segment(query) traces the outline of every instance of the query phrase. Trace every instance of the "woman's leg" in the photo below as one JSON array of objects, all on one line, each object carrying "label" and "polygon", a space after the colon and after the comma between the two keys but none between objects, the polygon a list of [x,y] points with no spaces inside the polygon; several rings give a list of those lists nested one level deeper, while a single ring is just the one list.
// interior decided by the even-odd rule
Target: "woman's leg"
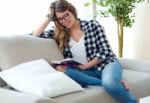
[{"label": "woman's leg", "polygon": [[[101,79],[97,78],[98,77],[91,76],[93,74],[89,71],[86,71],[86,74],[85,71],[77,69],[78,68],[75,68],[68,66],[65,72],[63,72],[78,83],[82,85],[96,85],[101,86]],[[91,74],[91,75],[87,75],[90,74]]]},{"label": "woman's leg", "polygon": [[122,103],[136,103],[136,99],[130,92],[126,90],[121,82],[122,78],[122,68],[119,62],[117,61],[110,63],[102,70],[102,85],[106,91],[107,92],[113,97],[118,100]]}]

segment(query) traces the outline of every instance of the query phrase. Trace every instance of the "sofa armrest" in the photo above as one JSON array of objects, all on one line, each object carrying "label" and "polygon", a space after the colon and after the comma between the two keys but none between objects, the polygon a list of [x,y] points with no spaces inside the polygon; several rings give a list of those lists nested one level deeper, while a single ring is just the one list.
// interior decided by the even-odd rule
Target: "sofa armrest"
[{"label": "sofa armrest", "polygon": [[51,99],[47,97],[41,97],[36,95],[24,93],[10,90],[5,89],[1,88],[0,89],[0,102],[3,103],[57,103],[55,102]]},{"label": "sofa armrest", "polygon": [[124,69],[128,69],[136,71],[146,72],[150,73],[150,61],[138,60],[133,59],[121,58],[123,59],[119,58],[119,60],[122,65]]}]

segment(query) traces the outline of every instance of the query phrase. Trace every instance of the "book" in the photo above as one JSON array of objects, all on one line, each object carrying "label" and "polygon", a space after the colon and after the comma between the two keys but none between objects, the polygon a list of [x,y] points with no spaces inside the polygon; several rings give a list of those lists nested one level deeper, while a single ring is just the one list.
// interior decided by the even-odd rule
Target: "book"
[{"label": "book", "polygon": [[51,61],[51,64],[56,66],[59,65],[69,66],[78,67],[76,66],[81,65],[81,63],[79,63],[79,62],[74,60],[71,58],[67,58],[60,61],[58,60]]}]

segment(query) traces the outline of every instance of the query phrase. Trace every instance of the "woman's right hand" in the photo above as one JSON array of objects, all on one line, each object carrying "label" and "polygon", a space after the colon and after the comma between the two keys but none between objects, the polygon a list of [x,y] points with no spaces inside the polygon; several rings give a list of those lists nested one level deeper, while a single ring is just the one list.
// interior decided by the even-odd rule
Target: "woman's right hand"
[{"label": "woman's right hand", "polygon": [[55,66],[57,67],[55,68],[57,71],[64,72],[66,71],[66,66],[61,65],[57,65],[59,66]]}]

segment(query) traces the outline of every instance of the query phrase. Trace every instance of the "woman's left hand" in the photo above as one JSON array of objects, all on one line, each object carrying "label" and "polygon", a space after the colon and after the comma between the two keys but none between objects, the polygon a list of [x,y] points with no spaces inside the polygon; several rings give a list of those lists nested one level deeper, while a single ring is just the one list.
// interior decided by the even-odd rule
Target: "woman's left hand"
[{"label": "woman's left hand", "polygon": [[101,61],[97,58],[95,58],[90,61],[84,64],[80,65],[78,65],[78,68],[82,69],[80,70],[85,70],[90,68],[96,65],[101,63]]},{"label": "woman's left hand", "polygon": [[78,68],[82,70],[86,70],[87,69],[86,65],[82,64],[84,65],[78,65]]}]

